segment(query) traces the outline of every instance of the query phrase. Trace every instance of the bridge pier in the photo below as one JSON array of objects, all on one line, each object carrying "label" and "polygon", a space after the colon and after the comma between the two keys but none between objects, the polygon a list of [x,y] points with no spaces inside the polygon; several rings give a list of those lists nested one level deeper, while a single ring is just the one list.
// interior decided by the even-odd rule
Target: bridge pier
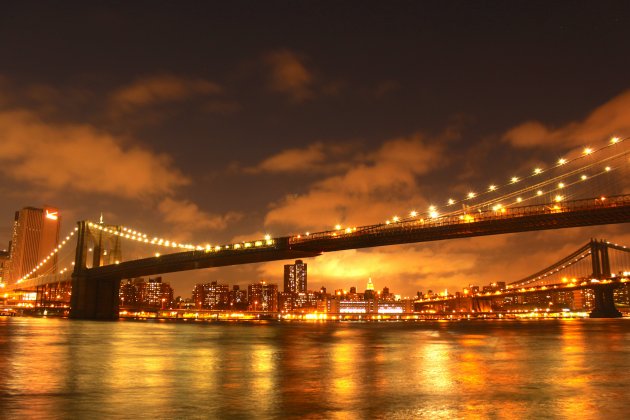
[{"label": "bridge pier", "polygon": [[90,279],[87,275],[72,275],[72,289],[70,318],[76,319],[97,320],[117,320],[119,317],[119,291],[121,279],[116,278],[100,279]]},{"label": "bridge pier", "polygon": [[605,285],[603,286],[595,287],[594,290],[595,299],[594,304],[595,304],[593,309],[589,316],[591,318],[615,318],[622,317],[622,314],[617,309],[614,302],[614,289],[613,285]]}]

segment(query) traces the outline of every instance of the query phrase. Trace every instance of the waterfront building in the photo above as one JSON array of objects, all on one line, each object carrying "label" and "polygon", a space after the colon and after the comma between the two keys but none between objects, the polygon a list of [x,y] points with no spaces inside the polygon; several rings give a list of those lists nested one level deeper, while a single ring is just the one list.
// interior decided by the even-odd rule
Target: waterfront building
[{"label": "waterfront building", "polygon": [[241,290],[238,285],[234,285],[232,290],[230,292],[229,296],[230,308],[237,310],[246,310],[248,305],[247,302],[247,293],[245,290]]},{"label": "waterfront building", "polygon": [[307,293],[307,265],[301,260],[296,260],[294,264],[284,265],[284,292],[295,293]]},{"label": "waterfront building", "polygon": [[5,250],[1,251],[0,252],[0,283],[6,283],[7,281],[5,271],[9,270],[8,269],[9,257],[9,252]]},{"label": "waterfront building", "polygon": [[220,309],[228,309],[230,306],[230,294],[229,285],[225,284],[219,284],[215,281],[211,282],[211,283],[197,284],[193,291],[193,298],[196,303],[198,308],[203,309],[217,310]]},{"label": "waterfront building", "polygon": [[[57,247],[59,239],[60,223],[60,217],[57,209],[50,207],[40,208],[27,207],[15,212],[13,232],[9,250],[10,258],[8,269],[7,283],[14,283],[29,273]],[[57,254],[55,254],[38,269],[38,274],[54,274],[57,269]]]},{"label": "waterfront building", "polygon": [[258,311],[277,312],[279,307],[278,304],[278,286],[275,284],[268,284],[263,281],[258,283],[248,285],[248,309],[254,311]]},{"label": "waterfront building", "polygon": [[630,306],[630,284],[626,283],[625,285],[614,290],[613,295],[614,293],[614,300],[616,305],[623,306],[627,307]]},{"label": "waterfront building", "polygon": [[169,283],[162,282],[162,277],[150,278],[146,281],[142,278],[137,278],[130,280],[124,281],[121,285],[119,292],[120,304],[121,306],[145,308],[161,308],[163,309],[171,307],[173,300],[173,290]]},{"label": "waterfront building", "polygon": [[137,290],[132,280],[125,280],[121,282],[119,292],[120,306],[125,307],[135,307],[138,303]]}]

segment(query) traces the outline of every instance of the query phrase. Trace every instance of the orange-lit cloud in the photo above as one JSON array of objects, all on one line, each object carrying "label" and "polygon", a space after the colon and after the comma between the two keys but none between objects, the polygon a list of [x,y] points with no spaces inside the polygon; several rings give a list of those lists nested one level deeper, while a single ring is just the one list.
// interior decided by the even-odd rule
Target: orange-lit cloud
[{"label": "orange-lit cloud", "polygon": [[[268,172],[269,173],[288,173],[292,172],[297,173],[303,172],[316,173],[338,171],[348,167],[353,158],[349,154],[354,149],[354,145],[350,144],[327,144],[320,142],[316,142],[304,148],[293,148],[285,150],[264,160],[254,167],[244,170],[250,173]],[[342,157],[345,161],[341,161]]]},{"label": "orange-lit cloud", "polygon": [[0,169],[8,178],[40,187],[47,190],[105,193],[120,197],[133,198],[172,193],[177,187],[185,185],[190,181],[174,167],[168,156],[135,146],[127,145],[121,140],[90,125],[49,123],[42,120],[34,113],[24,110],[0,111]]},{"label": "orange-lit cloud", "polygon": [[301,57],[297,54],[289,50],[283,49],[277,51],[271,52],[265,55],[264,60],[269,69],[269,88],[274,91],[288,95],[294,102],[302,102],[313,97],[313,91],[312,87],[313,81],[313,75],[306,67]]},{"label": "orange-lit cloud", "polygon": [[[443,147],[437,143],[428,143],[419,134],[413,136],[387,141],[376,151],[357,158],[353,166],[338,174],[323,179],[312,184],[307,192],[296,196],[292,195],[273,205],[265,220],[265,226],[281,226],[297,229],[317,229],[328,228],[338,223],[357,225],[379,222],[408,207],[415,199],[421,205],[425,201],[418,198],[419,191],[418,176],[438,166],[443,158]],[[281,153],[278,157],[287,157]],[[316,153],[316,159],[321,157]]]},{"label": "orange-lit cloud", "polygon": [[532,147],[552,147],[565,146],[572,147],[583,146],[602,141],[614,135],[624,137],[630,135],[630,90],[619,95],[592,111],[584,120],[572,122],[560,127],[550,127],[538,121],[529,121],[510,129],[502,138],[514,146],[523,148]]},{"label": "orange-lit cloud", "polygon": [[[185,100],[197,96],[205,96],[217,94],[222,91],[221,87],[217,84],[200,78],[194,79],[179,77],[172,75],[156,75],[139,79],[126,86],[120,88],[111,95],[111,103],[115,110],[121,112],[127,112],[140,108],[167,102],[175,102]],[[220,109],[225,110],[224,105]]]},{"label": "orange-lit cloud", "polygon": [[240,213],[230,212],[222,215],[205,212],[198,207],[198,205],[188,200],[177,200],[170,198],[164,198],[158,205],[158,210],[162,216],[165,223],[177,228],[178,236],[188,239],[195,233],[211,230],[214,231],[225,229],[229,223],[241,219],[242,215]]}]

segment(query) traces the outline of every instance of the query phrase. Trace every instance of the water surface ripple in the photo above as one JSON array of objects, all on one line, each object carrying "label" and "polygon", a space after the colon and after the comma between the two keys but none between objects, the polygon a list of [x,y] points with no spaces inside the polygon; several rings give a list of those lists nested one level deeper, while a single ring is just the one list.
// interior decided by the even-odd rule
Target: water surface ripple
[{"label": "water surface ripple", "polygon": [[348,419],[379,418],[398,419],[421,418],[625,418],[630,409],[630,320],[583,320],[363,323],[224,323],[137,321],[102,322],[0,317],[0,418],[61,418],[182,419],[227,418],[234,419],[299,418]]}]

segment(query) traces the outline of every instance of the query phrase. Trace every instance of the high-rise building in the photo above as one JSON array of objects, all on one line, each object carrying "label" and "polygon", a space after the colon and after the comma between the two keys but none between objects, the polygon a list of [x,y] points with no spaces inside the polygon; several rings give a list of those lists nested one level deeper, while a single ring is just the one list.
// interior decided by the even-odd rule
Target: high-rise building
[{"label": "high-rise building", "polygon": [[[8,283],[14,283],[30,272],[58,246],[60,223],[59,210],[48,207],[42,209],[27,207],[16,212],[15,216],[13,232],[10,248],[10,260],[8,270]],[[52,274],[56,272],[57,266],[57,254],[51,258],[38,269],[38,274]]]},{"label": "high-rise building", "polygon": [[297,293],[307,293],[307,265],[301,260],[296,260],[294,264],[284,265],[284,292]]},{"label": "high-rise building", "polygon": [[367,284],[366,289],[364,293],[364,300],[372,299],[376,298],[376,292],[375,292],[373,283],[371,278],[369,278]]}]

